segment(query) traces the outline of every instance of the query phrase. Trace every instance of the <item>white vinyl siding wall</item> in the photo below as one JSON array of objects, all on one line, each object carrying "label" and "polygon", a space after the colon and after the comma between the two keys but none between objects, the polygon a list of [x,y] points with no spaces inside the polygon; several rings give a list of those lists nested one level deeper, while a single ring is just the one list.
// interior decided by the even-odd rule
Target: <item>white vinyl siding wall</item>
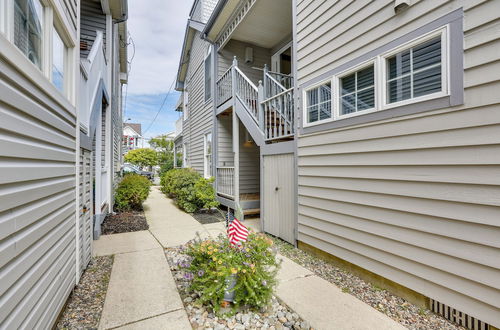
[{"label": "white vinyl siding wall", "polygon": [[464,105],[333,130],[298,136],[298,192],[299,212],[298,239],[496,326],[500,326],[500,171],[500,61],[499,1],[417,1],[402,15],[394,15],[393,1],[376,1],[328,2],[306,0],[297,2],[298,80],[302,84],[343,64],[462,7],[464,11]]},{"label": "white vinyl siding wall", "polygon": [[22,71],[8,61],[4,56],[11,60],[15,51],[0,34],[0,169],[0,258],[0,328],[11,329],[23,328],[36,329],[50,329],[75,283],[76,272],[75,239],[76,204],[75,181],[76,144],[75,140],[76,124],[76,110],[57,91],[53,85],[25,58],[17,58],[16,62],[26,69]]}]

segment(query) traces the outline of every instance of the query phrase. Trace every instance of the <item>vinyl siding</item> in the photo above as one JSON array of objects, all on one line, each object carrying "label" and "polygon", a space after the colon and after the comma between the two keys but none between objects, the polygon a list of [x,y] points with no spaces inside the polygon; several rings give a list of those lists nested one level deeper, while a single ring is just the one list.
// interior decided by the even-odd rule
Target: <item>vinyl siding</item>
[{"label": "vinyl siding", "polygon": [[[240,126],[239,131],[239,152],[240,164],[239,162],[240,170],[239,175],[240,193],[260,193],[260,149],[254,142],[250,144],[246,143],[246,137],[245,133],[246,129],[240,120],[239,123]],[[247,136],[251,139],[250,135]]]},{"label": "vinyl siding", "polygon": [[183,122],[183,141],[187,144],[188,154],[188,165],[203,175],[204,169],[204,135],[213,130],[213,121],[214,111],[212,99],[206,102],[204,94],[205,89],[204,84],[204,61],[208,48],[210,44],[202,39],[200,33],[197,31],[194,38],[190,54],[188,71],[186,81],[188,81],[188,98],[189,96],[188,109],[189,113],[188,120]]},{"label": "vinyl siding", "polygon": [[[257,86],[259,81],[263,79],[263,73],[259,70],[253,69],[253,67],[262,68],[267,64],[268,68],[270,68],[271,62],[271,50],[246,43],[236,40],[230,40],[218,54],[218,77],[220,78],[229,68],[233,62],[234,56],[236,56],[238,61],[238,66],[247,77]],[[245,63],[245,47],[249,47],[253,48],[253,63]]]},{"label": "vinyl siding", "polygon": [[77,0],[60,0],[60,4],[61,3],[63,8],[64,14],[70,24],[71,24],[72,30],[76,31],[77,23],[77,9],[78,7]]},{"label": "vinyl siding", "polygon": [[191,19],[199,22],[206,23],[210,17],[218,1],[219,0],[199,0],[195,5],[195,6],[192,13]]},{"label": "vinyl siding", "polygon": [[[80,57],[86,58],[91,50],[93,43],[96,37],[96,31],[98,30],[103,32],[103,41],[104,49],[106,49],[106,16],[103,12],[100,2],[97,2],[89,0],[83,0],[81,4],[80,37],[81,41],[87,41],[87,50],[80,50]],[[73,0],[66,0],[69,1]]]},{"label": "vinyl siding", "polygon": [[297,7],[298,75],[301,84],[309,80],[463,6],[464,10],[464,61],[465,103],[460,106],[340,129],[298,136],[298,192],[299,212],[298,239],[496,326],[500,325],[500,175],[500,97],[497,91],[500,87],[499,62],[500,33],[498,29],[500,6],[496,1],[417,1],[403,15],[394,15],[393,1],[339,1],[335,2],[301,1]]},{"label": "vinyl siding", "polygon": [[232,141],[232,119],[230,115],[219,115],[218,118],[218,127],[217,156],[218,166],[223,167],[234,167],[234,155]]},{"label": "vinyl siding", "polygon": [[54,87],[24,58],[17,58],[16,62],[29,69],[25,74],[3,57],[13,46],[7,45],[5,40],[1,40],[0,55],[0,169],[0,258],[0,329],[32,328],[43,329],[51,328],[69,293],[75,284],[75,215],[76,209],[75,180],[75,148],[76,116],[74,107],[62,98]]}]

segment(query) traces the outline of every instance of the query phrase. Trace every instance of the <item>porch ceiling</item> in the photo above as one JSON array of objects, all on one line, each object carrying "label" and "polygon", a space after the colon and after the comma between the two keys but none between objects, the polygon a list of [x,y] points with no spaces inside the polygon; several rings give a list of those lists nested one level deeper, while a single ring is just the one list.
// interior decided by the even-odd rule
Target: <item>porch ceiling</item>
[{"label": "porch ceiling", "polygon": [[288,36],[292,34],[292,0],[258,0],[232,34],[231,39],[235,39],[241,41],[250,43],[265,48],[272,48]]}]

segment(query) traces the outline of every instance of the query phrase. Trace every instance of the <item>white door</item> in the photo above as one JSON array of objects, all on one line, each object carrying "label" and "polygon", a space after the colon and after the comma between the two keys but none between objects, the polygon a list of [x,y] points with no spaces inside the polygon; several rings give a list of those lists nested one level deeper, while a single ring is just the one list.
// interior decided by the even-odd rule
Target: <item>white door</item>
[{"label": "white door", "polygon": [[93,237],[92,222],[93,217],[92,210],[92,159],[90,151],[82,148],[80,155],[80,185],[79,208],[80,212],[79,223],[79,269],[81,274],[84,271],[91,259],[91,254]]},{"label": "white door", "polygon": [[286,74],[291,75],[293,71],[291,58],[292,52],[292,43],[289,43],[275,53],[271,58],[271,71]]},{"label": "white door", "polygon": [[269,233],[295,245],[295,182],[294,159],[294,154],[283,154],[281,155],[273,155],[263,156],[263,166],[264,170],[263,185],[263,223],[264,231]]}]

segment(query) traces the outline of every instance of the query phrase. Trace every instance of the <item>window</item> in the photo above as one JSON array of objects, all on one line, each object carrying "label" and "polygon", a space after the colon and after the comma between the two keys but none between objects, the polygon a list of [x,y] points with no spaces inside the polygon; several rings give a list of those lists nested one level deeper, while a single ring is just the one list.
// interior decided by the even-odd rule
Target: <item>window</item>
[{"label": "window", "polygon": [[375,107],[375,91],[374,66],[373,64],[368,67],[349,74],[340,78],[340,96],[341,100],[340,107],[340,115],[345,115],[373,108]]},{"label": "window", "polygon": [[440,35],[429,40],[412,47],[399,52],[391,56],[386,59],[387,74],[386,91],[387,103],[393,103],[415,98],[443,91],[442,78],[442,36]]},{"label": "window", "polygon": [[207,179],[208,178],[212,176],[212,135],[211,133],[207,133],[204,137],[204,175]]},{"label": "window", "polygon": [[[372,57],[360,57],[355,64],[345,70],[343,66],[335,70],[330,81],[323,82],[303,89],[304,110],[303,123],[304,127],[335,120],[341,120],[351,117],[402,106],[412,103],[427,101],[444,97],[450,95],[450,74],[457,76],[457,72],[449,72],[448,65],[450,61],[448,36],[449,24],[436,30],[430,32],[418,38],[407,42],[396,48],[381,47],[379,53]],[[427,102],[423,107],[433,107],[432,102]],[[334,126],[344,126],[339,123]]]},{"label": "window", "polygon": [[188,119],[189,111],[188,104],[189,100],[187,88],[186,88],[183,93],[184,100],[183,105],[183,119],[186,120]]},{"label": "window", "polygon": [[205,101],[207,101],[211,99],[212,81],[212,67],[211,54],[210,47],[208,53],[208,54],[204,61],[205,77]]},{"label": "window", "polygon": [[187,147],[185,143],[182,146],[183,150],[182,148],[182,157],[183,155],[182,162],[182,167],[186,168],[187,166],[188,168],[187,155]]},{"label": "window", "polygon": [[28,59],[40,69],[42,69],[42,54],[43,50],[42,46],[43,34],[43,7],[39,0],[14,0],[14,14],[13,43],[25,54]]},{"label": "window", "polygon": [[53,56],[52,67],[52,82],[61,92],[65,92],[65,67],[66,55],[67,49],[55,27],[53,31],[52,44],[52,52]]},{"label": "window", "polygon": [[331,82],[327,82],[306,91],[306,100],[307,122],[310,123],[316,122],[332,118],[331,117]]}]

